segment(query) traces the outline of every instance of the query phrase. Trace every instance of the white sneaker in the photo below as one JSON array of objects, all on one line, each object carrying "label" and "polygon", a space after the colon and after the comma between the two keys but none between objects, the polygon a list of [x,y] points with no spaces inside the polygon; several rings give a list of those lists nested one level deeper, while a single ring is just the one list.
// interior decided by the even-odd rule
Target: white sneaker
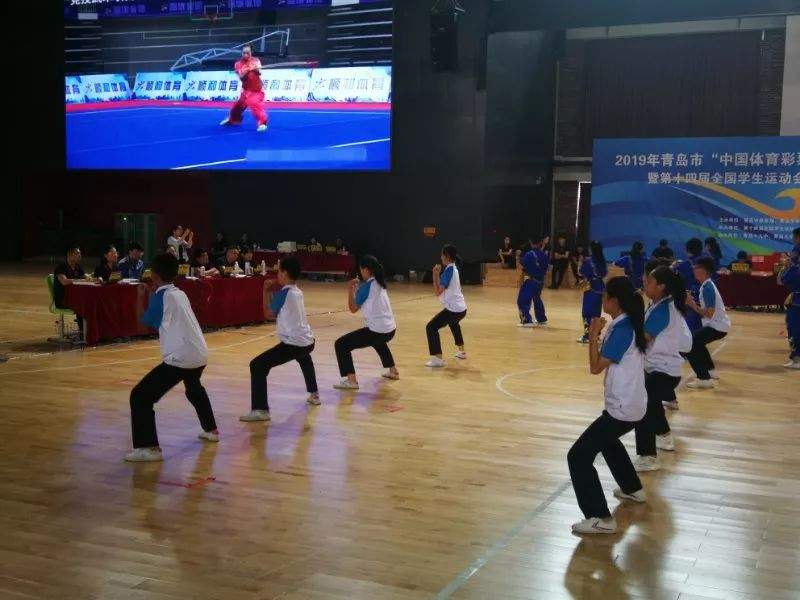
[{"label": "white sneaker", "polygon": [[392,373],[392,371],[387,369],[387,370],[382,373],[381,376],[386,379],[393,380],[399,380],[400,378],[399,374]]},{"label": "white sneaker", "polygon": [[710,369],[709,372],[710,378],[713,380],[718,380],[721,378],[715,369]]},{"label": "white sneaker", "polygon": [[534,322],[530,322],[528,323],[520,323],[519,322],[518,327],[523,328],[532,328],[536,327],[536,323]]},{"label": "white sneaker", "polygon": [[425,364],[425,366],[434,368],[438,368],[445,367],[446,363],[444,359],[434,356],[429,359]]},{"label": "white sneaker", "polygon": [[615,488],[613,491],[613,495],[617,498],[623,500],[630,500],[639,503],[644,503],[646,500],[646,494],[643,488],[631,494],[627,494],[623,492],[620,488]]},{"label": "white sneaker", "polygon": [[549,321],[541,321],[536,323],[536,325],[539,327],[545,327],[549,325]]},{"label": "white sneaker", "polygon": [[782,365],[784,368],[793,369],[800,369],[800,359],[790,359],[790,360]]},{"label": "white sneaker", "polygon": [[588,337],[584,336],[582,336],[577,339],[578,344],[579,343],[584,344],[588,344],[589,342],[589,341]]},{"label": "white sneaker", "polygon": [[160,448],[136,448],[125,456],[124,460],[128,462],[156,462],[163,461],[163,454]]},{"label": "white sneaker", "polygon": [[608,534],[616,532],[617,526],[615,519],[612,517],[606,519],[594,518],[585,519],[572,525],[572,532],[582,534]]},{"label": "white sneaker", "polygon": [[679,405],[677,400],[673,401],[662,401],[662,405],[666,408],[670,410],[679,410]]},{"label": "white sneaker", "polygon": [[317,406],[321,404],[320,398],[318,393],[311,393],[306,400],[306,402],[310,405]]},{"label": "white sneaker", "polygon": [[231,120],[227,117],[220,122],[220,126],[223,126],[231,124],[230,121]]},{"label": "white sneaker", "polygon": [[656,448],[660,450],[670,451],[674,451],[674,439],[671,432],[661,435],[656,435]]},{"label": "white sneaker", "polygon": [[198,436],[198,438],[211,442],[219,442],[219,432],[210,432],[202,431]]},{"label": "white sneaker", "polygon": [[359,390],[359,383],[353,383],[346,377],[341,379],[339,383],[333,385],[334,389],[345,390]]},{"label": "white sneaker", "polygon": [[466,351],[457,351],[454,356],[456,359],[460,359],[462,360],[467,359],[467,355]]},{"label": "white sneaker", "polygon": [[266,124],[262,124],[257,127],[257,132],[263,132],[267,131],[268,127]]},{"label": "white sneaker", "polygon": [[660,465],[656,456],[638,456],[636,460],[633,463],[634,467],[637,472],[641,472],[656,471],[660,469]]},{"label": "white sneaker", "polygon": [[239,417],[239,421],[246,422],[271,421],[271,418],[268,410],[252,410],[251,411]]},{"label": "white sneaker", "polygon": [[707,380],[695,379],[686,384],[688,389],[713,389],[715,386],[712,379]]}]

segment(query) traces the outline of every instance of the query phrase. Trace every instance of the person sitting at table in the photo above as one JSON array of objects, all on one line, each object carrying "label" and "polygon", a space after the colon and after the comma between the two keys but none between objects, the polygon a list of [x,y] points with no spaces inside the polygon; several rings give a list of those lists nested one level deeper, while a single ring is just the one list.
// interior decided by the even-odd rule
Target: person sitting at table
[{"label": "person sitting at table", "polygon": [[[72,284],[76,281],[84,280],[88,279],[81,265],[82,255],[80,248],[77,246],[70,246],[67,251],[65,262],[58,264],[53,272],[54,278],[53,285],[54,303],[57,308],[69,308],[65,303],[65,287]],[[76,315],[76,321],[78,328],[78,336],[81,340],[83,333],[83,321],[82,317]]]},{"label": "person sitting at table", "polygon": [[142,261],[143,249],[141,245],[134,241],[129,244],[128,249],[128,254],[119,261],[118,266],[122,278],[127,279],[141,279],[144,269],[144,262]]},{"label": "person sitting at table", "polygon": [[499,261],[503,268],[516,269],[516,254],[513,245],[509,236],[506,236],[503,241],[503,245],[498,252]]},{"label": "person sitting at table", "polygon": [[171,233],[167,240],[167,246],[172,247],[175,255],[182,264],[188,262],[188,250],[193,246],[193,233],[189,228],[184,229],[181,225],[177,225],[172,228]]},{"label": "person sitting at table", "polygon": [[742,264],[747,265],[752,270],[752,262],[749,257],[746,251],[739,251],[737,254],[737,258],[728,265],[728,269],[732,271],[735,269],[733,265],[738,264]]},{"label": "person sitting at table", "polygon": [[93,272],[93,276],[107,283],[111,276],[111,274],[119,270],[117,265],[118,253],[115,246],[109,244],[105,249],[100,262]]},{"label": "person sitting at table", "polygon": [[253,249],[249,247],[243,247],[241,251],[240,255],[238,259],[239,268],[246,274],[252,274],[254,256]]},{"label": "person sitting at table", "polygon": [[209,254],[204,248],[198,248],[194,250],[191,266],[199,271],[200,267],[204,269],[203,276],[210,277],[219,276],[219,271],[211,265]]},{"label": "person sitting at table", "polygon": [[657,248],[653,250],[652,255],[653,258],[660,259],[662,258],[671,260],[674,259],[674,251],[669,247],[667,239],[661,239]]},{"label": "person sitting at table", "polygon": [[343,240],[340,238],[336,238],[335,244],[336,252],[337,254],[341,254],[344,255],[348,254],[348,251],[344,244]]},{"label": "person sitting at table", "polygon": [[245,248],[251,246],[251,241],[250,243],[249,237],[247,233],[243,233],[240,238],[239,243],[240,248]]},{"label": "person sitting at table", "polygon": [[218,266],[221,272],[226,268],[235,269],[239,258],[239,250],[238,246],[229,246],[226,251],[225,256],[219,261]]},{"label": "person sitting at table", "polygon": [[217,232],[215,240],[210,249],[210,259],[212,263],[216,263],[224,257],[228,244],[227,239],[223,232]]}]

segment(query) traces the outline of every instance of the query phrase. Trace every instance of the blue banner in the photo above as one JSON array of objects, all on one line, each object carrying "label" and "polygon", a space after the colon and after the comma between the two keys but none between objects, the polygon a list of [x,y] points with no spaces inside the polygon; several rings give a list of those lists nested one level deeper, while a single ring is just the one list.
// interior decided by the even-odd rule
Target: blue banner
[{"label": "blue banner", "polygon": [[138,99],[153,99],[178,101],[183,99],[183,85],[185,74],[181,72],[171,72],[160,72],[138,73],[135,82],[132,97]]},{"label": "blue banner", "polygon": [[80,76],[80,80],[82,88],[82,92],[86,102],[105,102],[127,100],[130,98],[130,91],[125,76],[121,74],[101,74],[99,75],[84,75]]},{"label": "blue banner", "polygon": [[590,229],[591,237],[602,242],[608,258],[612,259],[629,250],[635,241],[643,241],[648,255],[665,237],[679,256],[683,256],[684,243],[690,238],[717,237],[722,248],[724,264],[733,259],[740,250],[759,255],[790,251],[792,230],[800,226],[800,136],[778,137],[625,139],[599,139],[594,142]]}]

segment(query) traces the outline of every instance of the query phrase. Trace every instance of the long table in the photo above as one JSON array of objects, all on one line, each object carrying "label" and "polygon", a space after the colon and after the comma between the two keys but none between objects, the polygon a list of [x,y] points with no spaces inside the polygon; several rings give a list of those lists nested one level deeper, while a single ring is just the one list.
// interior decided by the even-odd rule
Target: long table
[{"label": "long table", "polygon": [[[157,333],[140,323],[153,289],[146,283],[130,284],[119,284],[71,285],[65,287],[65,305],[85,320],[86,343],[92,345],[102,341],[148,335]],[[183,279],[176,280],[176,286],[185,292],[201,326],[215,328],[265,322],[268,294],[278,287],[274,279],[274,273],[266,277],[258,276],[242,278],[205,278],[201,280]]]},{"label": "long table", "polygon": [[770,273],[762,274],[720,274],[717,281],[718,288],[726,306],[735,307],[782,306],[789,292],[787,288],[778,284],[776,276]]},{"label": "long table", "polygon": [[[300,251],[294,254],[300,261],[302,273],[325,273],[347,275],[355,274],[356,264],[355,256],[351,255],[332,254],[328,253]],[[282,258],[289,254],[272,251],[260,250],[254,252],[254,261],[257,265],[263,260],[268,267],[272,267]]]}]

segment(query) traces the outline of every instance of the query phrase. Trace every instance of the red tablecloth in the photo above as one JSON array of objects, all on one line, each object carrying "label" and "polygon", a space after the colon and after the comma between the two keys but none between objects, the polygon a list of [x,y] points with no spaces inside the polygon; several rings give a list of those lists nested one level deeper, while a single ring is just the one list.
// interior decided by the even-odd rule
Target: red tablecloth
[{"label": "red tablecloth", "polygon": [[787,288],[778,284],[775,274],[764,275],[750,274],[722,274],[718,276],[717,285],[726,306],[739,306],[743,307],[758,306],[777,306],[782,305],[789,292]]},{"label": "red tablecloth", "polygon": [[145,284],[130,285],[126,284],[114,284],[110,285],[73,285],[65,286],[65,305],[86,320],[86,344],[96,344],[100,341],[108,341],[122,337],[132,337],[152,333],[149,329],[140,323],[141,316],[146,308],[149,292]]},{"label": "red tablecloth", "polygon": [[266,321],[266,293],[274,282],[274,278],[257,276],[242,278],[205,278],[201,280],[178,279],[175,285],[186,293],[201,326],[206,327],[222,327],[240,325]]},{"label": "red tablecloth", "polygon": [[[302,271],[306,273],[322,272],[329,273],[342,273],[347,275],[354,274],[356,267],[355,257],[352,255],[331,254],[322,252],[297,252],[296,254],[301,264]],[[270,251],[256,251],[254,254],[254,263],[259,264],[263,259],[269,267],[275,266],[278,260],[287,254]]]}]

